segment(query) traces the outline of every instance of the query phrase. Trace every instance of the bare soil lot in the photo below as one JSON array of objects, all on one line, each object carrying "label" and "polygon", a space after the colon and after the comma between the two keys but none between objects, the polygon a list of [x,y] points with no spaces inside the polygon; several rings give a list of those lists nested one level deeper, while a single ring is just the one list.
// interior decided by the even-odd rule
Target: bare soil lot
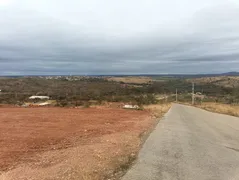
[{"label": "bare soil lot", "polygon": [[[149,110],[140,111],[134,110],[126,110],[114,108],[99,107],[82,109],[64,108],[5,108],[0,108],[0,180],[43,179],[94,179],[117,178],[117,173],[127,167],[135,157],[141,144],[141,136],[150,129],[156,122]],[[164,111],[168,110],[168,106]]]}]

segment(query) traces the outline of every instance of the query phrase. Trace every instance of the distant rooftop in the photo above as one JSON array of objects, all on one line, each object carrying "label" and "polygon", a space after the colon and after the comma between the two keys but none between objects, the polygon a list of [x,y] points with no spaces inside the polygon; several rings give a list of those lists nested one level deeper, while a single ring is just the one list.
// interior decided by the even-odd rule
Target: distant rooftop
[{"label": "distant rooftop", "polygon": [[32,96],[30,97],[28,98],[30,99],[49,99],[49,96]]}]

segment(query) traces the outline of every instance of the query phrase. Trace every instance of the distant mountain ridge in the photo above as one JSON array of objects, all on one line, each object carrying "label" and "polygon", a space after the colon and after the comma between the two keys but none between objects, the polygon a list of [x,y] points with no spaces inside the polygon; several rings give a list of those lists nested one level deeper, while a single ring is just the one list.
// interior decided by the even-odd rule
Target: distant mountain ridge
[{"label": "distant mountain ridge", "polygon": [[226,72],[228,73],[224,73],[221,75],[230,76],[239,76],[239,72]]},{"label": "distant mountain ridge", "polygon": [[18,75],[12,76],[0,76],[1,77],[16,77],[14,78],[21,77],[36,77],[40,76],[44,77],[49,76],[60,76],[64,77],[71,76],[87,76],[91,77],[95,76],[100,77],[111,77],[109,76],[118,77],[135,76],[139,76],[156,77],[166,77],[183,78],[192,78],[209,77],[226,76],[239,76],[239,72],[235,71],[231,71],[233,72],[220,73],[216,73],[198,74],[93,74],[83,75],[79,74],[65,75],[29,75],[22,75],[16,76]]}]

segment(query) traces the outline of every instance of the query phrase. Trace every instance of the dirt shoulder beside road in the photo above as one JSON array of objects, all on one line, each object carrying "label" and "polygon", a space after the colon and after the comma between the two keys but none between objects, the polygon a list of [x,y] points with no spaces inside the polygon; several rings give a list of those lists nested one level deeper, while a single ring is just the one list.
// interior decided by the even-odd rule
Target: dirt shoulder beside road
[{"label": "dirt shoulder beside road", "polygon": [[[141,138],[143,134],[153,127],[156,121],[149,110],[140,111],[134,110],[126,110],[114,108],[98,107],[94,108],[80,109],[58,108],[0,108],[0,180],[17,180],[30,179],[35,180],[52,179],[71,179],[69,180],[80,179],[86,180],[93,179],[116,179],[123,173],[122,170],[126,169],[133,159],[135,159],[141,144]],[[165,107],[164,111],[168,110]]]}]

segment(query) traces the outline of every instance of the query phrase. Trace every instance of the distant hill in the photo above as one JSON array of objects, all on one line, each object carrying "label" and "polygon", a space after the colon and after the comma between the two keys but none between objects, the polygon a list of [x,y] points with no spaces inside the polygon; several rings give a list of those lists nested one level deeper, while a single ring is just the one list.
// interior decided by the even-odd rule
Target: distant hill
[{"label": "distant hill", "polygon": [[[239,72],[225,72],[227,73],[207,74],[106,74],[100,74],[100,75],[95,74],[87,75],[89,77],[139,77],[137,76],[144,77],[149,77],[154,78],[159,77],[176,78],[192,78],[209,77],[226,76],[239,76]],[[7,77],[15,78],[24,77],[44,77],[49,76],[54,77],[58,76],[65,77],[69,77],[69,75],[25,75],[23,76],[0,76],[0,78]],[[70,76],[82,76],[86,77],[86,75],[80,75],[74,74]]]},{"label": "distant hill", "polygon": [[226,73],[210,74],[176,74],[160,75],[157,76],[163,76],[172,77],[177,78],[175,77],[182,78],[193,78],[208,77],[216,77],[220,76],[218,77],[223,76],[239,76],[239,72],[226,72]]},{"label": "distant hill", "polygon": [[210,77],[227,76],[239,76],[239,72],[225,72],[227,73],[210,74],[134,74],[136,75],[129,74],[115,75],[111,74],[113,75],[99,75],[102,76],[121,77],[126,77],[130,76],[132,77],[136,76],[135,77],[139,76],[144,77],[150,77],[154,79],[158,77],[176,78],[195,78],[206,77]]},{"label": "distant hill", "polygon": [[239,72],[230,72],[226,73],[221,74],[224,76],[239,76]]},{"label": "distant hill", "polygon": [[226,75],[222,76],[207,77],[193,78],[187,79],[188,82],[193,82],[197,84],[211,84],[223,87],[228,87],[232,88],[239,87],[239,76],[231,76]]}]

